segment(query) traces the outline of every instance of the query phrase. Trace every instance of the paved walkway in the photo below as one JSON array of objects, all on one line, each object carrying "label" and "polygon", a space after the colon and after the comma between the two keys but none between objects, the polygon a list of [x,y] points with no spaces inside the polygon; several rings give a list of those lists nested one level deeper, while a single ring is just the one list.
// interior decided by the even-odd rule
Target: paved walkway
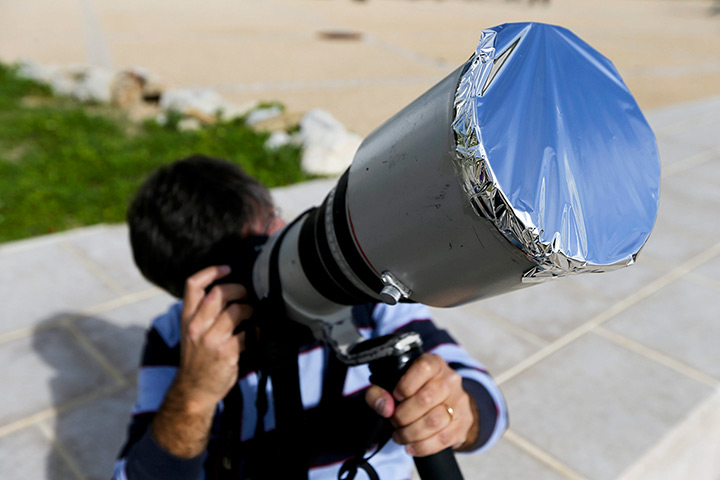
[{"label": "paved walkway", "polygon": [[[266,95],[300,109],[323,105],[360,133],[366,133],[462,61],[480,34],[469,23],[487,26],[524,17],[568,25],[614,59],[645,107],[703,99],[650,110],[648,117],[657,134],[664,167],[661,206],[657,227],[636,266],[619,272],[566,279],[454,309],[435,311],[436,317],[491,369],[506,395],[511,409],[511,428],[497,447],[483,455],[460,458],[467,479],[720,479],[720,251],[720,90],[720,55],[717,17],[709,17],[711,2],[601,2],[553,0],[550,8],[499,2],[240,0],[193,1],[25,0],[0,0],[0,59],[27,56],[41,62],[88,62],[101,65],[141,64],[181,84],[217,84],[240,99]],[[102,225],[0,246],[0,386],[0,471],[3,479],[106,479],[120,445],[135,392],[135,372],[144,331],[152,317],[173,300],[150,286],[134,271],[123,225]],[[321,181],[273,191],[288,219],[321,200],[334,181]],[[361,42],[320,41],[317,30],[350,28],[366,32]]]},{"label": "paved walkway", "polygon": [[[0,0],[0,60],[12,61],[25,57],[44,64],[78,63],[117,68],[144,66],[175,87],[212,86],[239,104],[256,100],[283,101],[290,110],[301,112],[317,107],[328,110],[352,130],[364,136],[470,57],[483,28],[514,21],[538,21],[566,26],[614,61],[644,110],[720,94],[720,15],[713,15],[713,0],[553,0],[547,5],[539,1],[529,7],[527,0],[367,0],[122,0]],[[332,33],[359,33],[345,39]]]},{"label": "paved walkway", "polygon": [[[720,225],[718,221],[720,170],[720,97],[654,111],[648,116],[658,135],[664,168],[661,208],[657,226],[637,265],[617,272],[566,279],[454,309],[435,311],[438,320],[463,341],[470,351],[490,367],[508,398],[512,427],[498,446],[484,455],[460,458],[467,479],[643,479],[720,479],[720,322]],[[0,325],[0,386],[0,462],[5,480],[106,478],[124,435],[125,421],[135,393],[135,369],[146,325],[172,301],[140,278],[131,261],[125,225],[102,225],[0,246],[0,289],[3,301]],[[324,180],[273,191],[288,219],[306,207],[318,203],[335,182]]]}]

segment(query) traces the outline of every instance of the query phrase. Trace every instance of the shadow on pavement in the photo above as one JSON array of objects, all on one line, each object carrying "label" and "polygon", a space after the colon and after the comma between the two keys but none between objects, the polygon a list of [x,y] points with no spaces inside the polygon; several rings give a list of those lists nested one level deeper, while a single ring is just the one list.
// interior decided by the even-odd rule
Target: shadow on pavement
[{"label": "shadow on pavement", "polygon": [[46,459],[46,480],[67,480],[67,471],[56,467],[61,464],[66,463],[77,477],[81,476],[89,480],[110,478],[115,460],[124,441],[131,408],[135,397],[135,377],[146,330],[137,326],[119,326],[103,319],[73,314],[58,314],[42,323],[46,325],[33,334],[33,348],[53,372],[48,386],[52,396],[52,406],[60,410],[54,423],[55,446]]}]

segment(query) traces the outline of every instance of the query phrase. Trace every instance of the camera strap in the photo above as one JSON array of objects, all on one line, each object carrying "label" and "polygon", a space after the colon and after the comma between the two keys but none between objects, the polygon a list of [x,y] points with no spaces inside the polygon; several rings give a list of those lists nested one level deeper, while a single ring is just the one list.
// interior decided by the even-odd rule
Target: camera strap
[{"label": "camera strap", "polygon": [[[367,424],[364,429],[366,442],[357,447],[355,455],[344,462],[338,473],[338,480],[354,480],[359,470],[364,470],[370,480],[380,480],[376,471],[369,461],[375,454],[381,450],[390,439],[394,430],[388,419],[382,417],[373,412],[364,417]],[[376,303],[366,303],[353,306],[353,316],[356,323],[363,325],[375,325],[372,316]],[[342,398],[342,384],[337,385],[338,378],[332,376],[333,368],[327,368],[330,374],[327,380],[335,384],[334,391],[332,386],[323,392],[324,398]],[[332,356],[329,366],[342,363],[336,357]],[[343,363],[344,373],[348,368]],[[345,375],[342,379],[344,384]]]},{"label": "camera strap", "polygon": [[[301,440],[306,427],[300,387],[298,357],[299,347],[313,339],[310,329],[288,319],[285,312],[278,266],[279,252],[283,237],[293,224],[304,216],[301,215],[280,233],[273,246],[269,260],[269,296],[256,304],[253,318],[247,324],[257,328],[246,329],[246,349],[241,356],[247,370],[255,370],[258,380],[256,406],[256,425],[254,438],[241,443],[240,434],[242,418],[242,395],[238,385],[234,386],[225,400],[221,423],[220,463],[217,477],[224,480],[276,478],[307,479],[309,464],[309,457],[306,444]],[[271,432],[265,432],[265,417],[270,403],[267,397],[267,381],[272,383],[275,427]]]}]

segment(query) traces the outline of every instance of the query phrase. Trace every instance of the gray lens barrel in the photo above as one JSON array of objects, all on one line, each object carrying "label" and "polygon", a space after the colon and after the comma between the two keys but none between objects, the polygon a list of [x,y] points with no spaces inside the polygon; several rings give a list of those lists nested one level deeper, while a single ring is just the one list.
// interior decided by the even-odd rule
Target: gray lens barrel
[{"label": "gray lens barrel", "polygon": [[459,80],[466,66],[459,68],[372,133],[361,145],[350,168],[346,197],[347,219],[355,247],[379,280],[385,278],[383,300],[394,289],[404,291],[411,300],[438,307],[448,307],[514,290],[523,286],[522,275],[536,265],[502,235],[492,223],[475,212],[462,187],[456,171],[455,140],[452,128],[454,116],[454,100]]}]

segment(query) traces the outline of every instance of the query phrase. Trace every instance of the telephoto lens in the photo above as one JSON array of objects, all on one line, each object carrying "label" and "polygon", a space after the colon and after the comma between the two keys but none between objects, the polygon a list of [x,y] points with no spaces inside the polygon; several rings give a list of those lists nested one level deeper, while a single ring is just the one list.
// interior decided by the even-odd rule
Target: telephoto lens
[{"label": "telephoto lens", "polygon": [[[434,306],[448,307],[518,289],[551,278],[586,272],[602,272],[632,264],[651,232],[657,215],[660,175],[660,164],[654,135],[626,85],[610,61],[565,28],[537,23],[507,24],[485,30],[472,58],[372,133],[362,143],[351,165],[320,207],[305,215],[286,237],[285,271],[286,285],[300,279],[323,298],[337,304],[355,304],[371,299],[388,302],[415,301]],[[311,304],[321,301],[305,291],[290,295],[292,301]]]}]

